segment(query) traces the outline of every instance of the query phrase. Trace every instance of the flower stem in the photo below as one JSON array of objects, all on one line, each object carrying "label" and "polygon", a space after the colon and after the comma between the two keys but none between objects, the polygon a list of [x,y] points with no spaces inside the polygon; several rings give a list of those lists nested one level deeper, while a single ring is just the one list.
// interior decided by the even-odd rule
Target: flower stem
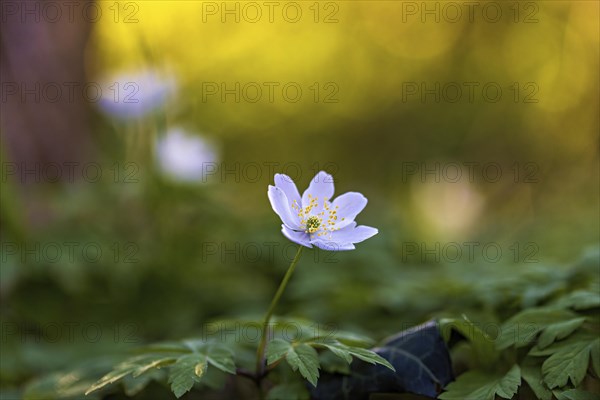
[{"label": "flower stem", "polygon": [[261,340],[257,351],[256,370],[256,376],[260,379],[264,372],[264,356],[267,340],[269,323],[275,308],[277,305],[295,269],[296,265],[300,258],[302,252],[303,246],[299,246],[298,250],[285,275],[265,315],[263,322]]}]

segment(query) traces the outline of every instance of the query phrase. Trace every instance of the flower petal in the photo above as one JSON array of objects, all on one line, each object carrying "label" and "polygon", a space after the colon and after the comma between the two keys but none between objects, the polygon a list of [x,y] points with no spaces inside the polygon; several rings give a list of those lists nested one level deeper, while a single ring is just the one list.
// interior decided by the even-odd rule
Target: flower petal
[{"label": "flower petal", "polygon": [[275,186],[281,189],[287,196],[289,201],[292,202],[295,200],[299,203],[297,204],[300,205],[301,198],[298,190],[293,180],[288,176],[284,174],[275,174],[274,180],[275,182]]},{"label": "flower petal", "polygon": [[292,229],[298,229],[300,228],[297,222],[297,218],[293,218],[293,211],[290,207],[289,202],[284,192],[280,189],[274,186],[269,185],[268,192],[268,196],[272,207],[275,213],[279,215],[283,223]]},{"label": "flower petal", "polygon": [[355,221],[352,224],[343,229],[336,231],[332,232],[329,236],[330,240],[335,242],[348,243],[359,243],[377,234],[378,230],[374,228],[367,226],[356,226]]},{"label": "flower petal", "polygon": [[282,232],[284,236],[293,242],[301,245],[306,247],[313,248],[310,242],[310,238],[308,234],[304,232],[295,231],[289,228],[284,224],[282,226]]},{"label": "flower petal", "polygon": [[334,188],[333,177],[329,174],[323,171],[319,171],[311,181],[308,188],[304,192],[302,198],[302,206],[304,207],[308,206],[310,202],[309,197],[309,193],[313,198],[317,198],[319,203],[321,207],[324,200],[329,200],[333,196],[334,192]]},{"label": "flower petal", "polygon": [[355,192],[347,192],[337,197],[332,203],[332,207],[337,210],[338,221],[335,226],[336,228],[341,229],[349,225],[364,208],[367,205],[368,201],[361,193]]},{"label": "flower petal", "polygon": [[325,238],[319,238],[317,239],[311,240],[311,243],[317,247],[323,250],[332,251],[343,251],[352,250],[356,247],[351,243],[342,243],[334,241],[328,240]]},{"label": "flower petal", "polygon": [[291,209],[292,217],[294,218],[296,226],[300,224],[300,220],[298,214],[302,206],[301,203],[301,198],[298,190],[295,184],[292,179],[288,176],[284,174],[276,174],[274,179],[276,187],[283,191],[287,198]]}]

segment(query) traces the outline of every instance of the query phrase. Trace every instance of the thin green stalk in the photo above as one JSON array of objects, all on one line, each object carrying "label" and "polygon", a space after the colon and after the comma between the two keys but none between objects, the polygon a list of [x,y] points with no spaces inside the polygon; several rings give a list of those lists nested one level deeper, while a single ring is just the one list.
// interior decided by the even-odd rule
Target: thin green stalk
[{"label": "thin green stalk", "polygon": [[267,311],[263,321],[261,340],[257,351],[256,370],[256,377],[260,380],[264,372],[264,358],[265,348],[267,341],[267,333],[270,320],[275,309],[295,269],[296,265],[300,258],[303,246],[299,246],[298,250],[285,275]]}]

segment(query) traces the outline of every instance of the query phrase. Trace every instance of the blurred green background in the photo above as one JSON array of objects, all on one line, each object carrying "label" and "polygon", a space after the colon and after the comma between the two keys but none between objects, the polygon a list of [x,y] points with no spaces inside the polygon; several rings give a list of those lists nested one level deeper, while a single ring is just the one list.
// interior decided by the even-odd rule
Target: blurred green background
[{"label": "blurred green background", "polygon": [[[351,190],[363,193],[370,200],[357,222],[378,228],[380,233],[348,253],[306,252],[277,314],[286,312],[380,338],[435,316],[452,313],[480,315],[482,321],[494,321],[554,290],[572,283],[567,271],[583,257],[597,269],[597,253],[585,253],[599,243],[599,49],[598,3],[589,1],[515,2],[478,2],[470,19],[467,5],[459,2],[460,18],[447,3],[372,1],[279,3],[270,16],[268,7],[257,2],[262,18],[247,3],[142,1],[138,2],[98,2],[102,17],[76,25],[47,23],[57,44],[38,68],[45,71],[61,51],[61,41],[85,31],[84,41],[59,60],[80,65],[81,82],[115,83],[122,92],[106,111],[101,101],[76,101],[58,109],[44,98],[32,105],[15,94],[3,99],[2,250],[0,297],[2,340],[0,384],[8,397],[34,377],[89,357],[152,340],[198,335],[204,324],[218,317],[261,317],[295,250],[280,233],[280,220],[271,209],[265,192],[276,171],[290,174],[302,192],[314,174],[323,168],[334,175],[337,195]],[[214,170],[195,181],[167,177],[156,156],[158,141],[176,127],[211,144]],[[147,101],[149,111],[133,115],[116,113],[129,83],[140,84],[138,71],[156,71],[140,97],[166,81],[169,93]],[[76,167],[75,180],[43,178],[51,161],[61,166],[72,160],[101,165],[102,178],[93,182]],[[30,153],[21,142],[34,141],[49,137],[59,150]],[[43,117],[46,131],[10,123],[10,119]],[[62,131],[78,139],[54,135],[54,120],[68,121]],[[12,63],[2,82],[18,82],[18,71]],[[24,165],[42,172],[38,180],[20,173]],[[81,250],[87,245],[102,249],[102,256],[89,256]],[[481,252],[486,243],[503,251],[498,257]],[[58,245],[62,256],[44,252],[48,245]],[[479,242],[471,259],[464,243]],[[303,94],[294,102],[293,89],[300,87]],[[49,75],[44,82],[70,80]],[[12,39],[9,22],[2,37]],[[104,100],[115,93],[103,86]],[[75,243],[72,258],[65,243]],[[454,180],[457,164],[463,177]],[[268,95],[268,85],[274,88],[272,102]],[[256,102],[256,86],[264,91]],[[85,136],[85,149],[77,143]]]}]

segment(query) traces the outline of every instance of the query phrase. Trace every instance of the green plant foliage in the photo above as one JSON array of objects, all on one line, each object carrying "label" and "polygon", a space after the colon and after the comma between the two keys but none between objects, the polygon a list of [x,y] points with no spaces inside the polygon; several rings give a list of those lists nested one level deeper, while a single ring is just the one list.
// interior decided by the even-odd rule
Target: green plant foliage
[{"label": "green plant foliage", "polygon": [[529,345],[534,341],[540,332],[543,332],[541,340],[546,346],[558,337],[563,338],[567,336],[580,326],[584,321],[575,314],[567,310],[552,308],[533,308],[522,311],[503,324],[501,328],[501,334],[497,341],[497,346],[500,350],[511,346],[522,347]]},{"label": "green plant foliage", "polygon": [[[453,375],[447,346],[440,334],[438,324],[433,320],[420,325],[398,333],[387,338],[371,350],[391,364],[394,369],[367,361],[359,360],[353,361],[349,372],[335,373],[326,373],[320,378],[318,387],[310,390],[314,400],[342,400],[365,399],[372,395],[390,392],[395,393],[409,393],[422,396],[437,397],[443,387],[453,380]],[[343,351],[338,357],[345,359],[346,355]]]},{"label": "green plant foliage", "polygon": [[478,366],[485,367],[493,366],[500,354],[496,351],[493,338],[484,332],[465,316],[461,319],[451,318],[440,319],[438,323],[442,336],[446,342],[449,342],[452,330],[456,330],[469,341],[474,351]]},{"label": "green plant foliage", "polygon": [[[100,358],[86,363],[70,370],[49,374],[30,383],[23,395],[23,400],[54,399],[80,399],[88,388],[103,374],[110,369],[115,360],[114,358]],[[98,392],[87,397],[92,400],[101,398],[102,393]]]},{"label": "green plant foliage", "polygon": [[267,350],[267,363],[270,365],[284,358],[294,371],[298,370],[302,376],[308,380],[315,387],[319,376],[319,371],[320,365],[317,351],[312,347],[305,343],[294,343],[288,342],[282,339],[275,339],[269,343]]},{"label": "green plant foliage", "polygon": [[599,296],[600,289],[596,283],[594,290],[586,289],[588,290],[576,290],[565,295],[556,300],[555,305],[556,307],[567,308],[571,308],[577,310],[585,310],[600,307],[600,294]]},{"label": "green plant foliage", "polygon": [[354,357],[371,364],[379,364],[384,366],[395,372],[395,368],[384,358],[373,351],[367,349],[345,345],[337,340],[331,339],[322,341],[309,343],[316,347],[324,347],[329,350],[334,354],[350,364],[353,358]]},{"label": "green plant foliage", "polygon": [[[529,355],[536,356],[550,356],[542,363],[542,372],[546,385],[551,389],[559,387],[564,387],[570,381],[574,386],[578,386],[584,379],[590,363],[590,358],[597,359],[600,357],[600,338],[594,335],[586,334],[578,334],[544,349],[532,349]],[[598,372],[596,363],[594,367],[596,374]]]},{"label": "green plant foliage", "polygon": [[468,372],[458,377],[456,381],[451,383],[447,386],[446,391],[439,396],[439,399],[448,400],[494,400],[496,396],[506,399],[511,399],[516,394],[521,383],[521,371],[519,365],[514,365],[506,374],[498,375],[492,375],[474,371]]},{"label": "green plant foliage", "polygon": [[[236,370],[232,350],[219,343],[206,342],[199,340],[186,340],[181,342],[172,342],[148,346],[139,351],[144,353],[134,356],[118,364],[114,369],[92,385],[86,390],[86,395],[94,392],[106,386],[126,378],[125,382],[129,392],[138,392],[150,381],[146,379],[137,381],[140,376],[152,370],[169,367],[168,382],[175,396],[179,398],[191,389],[195,383],[202,382],[210,365],[226,373],[235,374]],[[208,381],[206,386],[215,386],[213,382]]]},{"label": "green plant foliage", "polygon": [[371,364],[380,364],[395,372],[394,368],[387,360],[371,350],[354,346],[350,346],[339,341],[349,337],[349,335],[337,333],[339,340],[332,338],[324,338],[320,336],[314,336],[304,341],[298,342],[290,342],[280,338],[277,338],[269,342],[267,349],[267,364],[272,365],[280,361],[285,358],[287,362],[294,371],[298,370],[302,376],[306,379],[315,387],[319,377],[320,362],[316,348],[322,348],[328,350],[349,364],[351,363],[354,357]]},{"label": "green plant foliage", "polygon": [[306,387],[300,382],[288,382],[277,385],[270,389],[267,395],[267,400],[308,400],[310,396],[308,391]]},{"label": "green plant foliage", "polygon": [[548,389],[543,381],[541,369],[541,362],[533,358],[526,358],[521,365],[521,374],[523,379],[529,386],[537,397],[539,400],[551,400],[552,396],[552,392]]},{"label": "green plant foliage", "polygon": [[[591,274],[586,286],[568,291],[561,291],[538,306],[524,309],[509,317],[501,326],[495,347],[499,353],[496,364],[490,371],[502,365],[507,369],[509,360],[520,368],[520,376],[538,399],[545,400],[576,398],[587,398],[591,394],[580,389],[586,380],[597,387],[600,368],[600,340],[598,336],[600,325],[598,321],[598,298],[600,294],[593,292],[598,286],[596,275]],[[447,390],[440,398],[447,399],[463,396],[481,396],[488,395],[500,384],[513,383],[499,391],[496,395],[506,398],[513,398],[512,389],[517,390],[514,370],[506,376],[507,380],[498,380],[498,376],[473,369],[458,377],[456,382],[448,385]],[[465,324],[461,329],[455,321],[441,319],[441,326],[448,326],[458,331],[471,342],[482,336],[476,329],[467,330]],[[451,337],[447,331],[441,331],[448,341]],[[478,359],[476,351],[472,358]]]},{"label": "green plant foliage", "polygon": [[208,364],[206,355],[202,354],[188,354],[178,358],[171,368],[169,375],[169,382],[172,390],[176,397],[180,397],[191,389],[195,382],[199,382],[207,370]]}]

